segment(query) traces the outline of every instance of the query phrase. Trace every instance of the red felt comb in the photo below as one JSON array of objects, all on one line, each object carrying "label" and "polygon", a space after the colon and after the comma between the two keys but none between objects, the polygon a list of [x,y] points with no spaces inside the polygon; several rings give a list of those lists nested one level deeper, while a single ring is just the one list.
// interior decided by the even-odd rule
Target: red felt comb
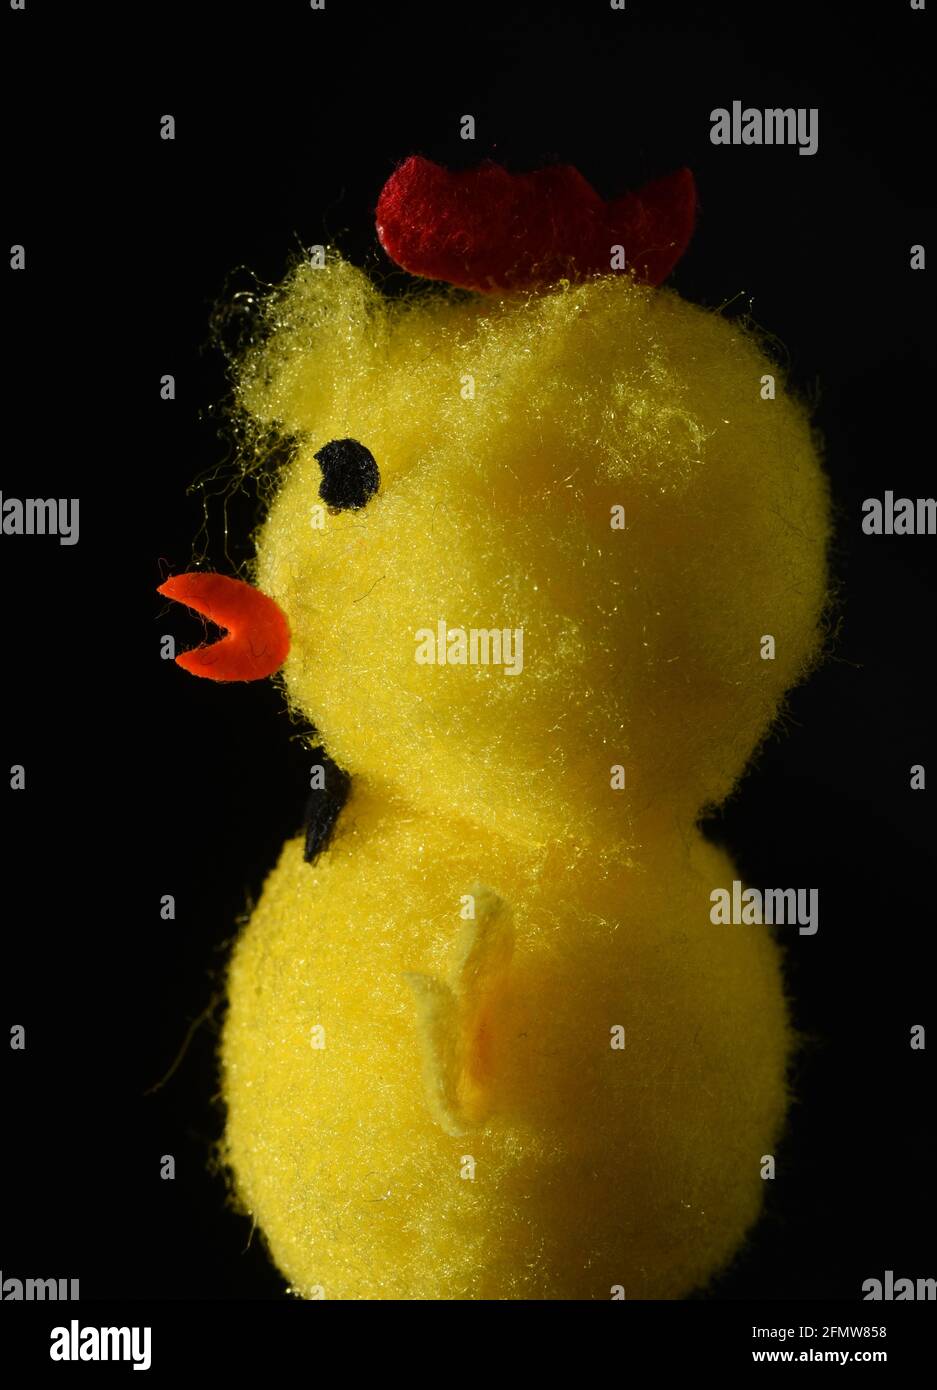
[{"label": "red felt comb", "polygon": [[411,156],[390,176],[381,193],[376,210],[377,232],[383,248],[398,265],[414,274],[486,293],[543,286],[565,277],[576,278],[612,271],[612,247],[624,247],[625,267],[649,284],[661,284],[690,242],[696,210],[695,180],[687,168],[648,184],[640,191],[606,202],[572,165],[560,165],[525,174],[512,174],[490,160],[471,170],[453,173],[419,156]]}]

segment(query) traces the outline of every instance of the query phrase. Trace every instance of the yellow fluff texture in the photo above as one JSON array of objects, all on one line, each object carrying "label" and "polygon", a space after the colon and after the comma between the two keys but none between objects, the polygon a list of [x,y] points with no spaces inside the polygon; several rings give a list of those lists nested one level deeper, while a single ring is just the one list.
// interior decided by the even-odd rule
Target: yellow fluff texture
[{"label": "yellow fluff texture", "polygon": [[[543,1298],[678,1297],[703,1284],[735,1251],[760,1210],[762,1156],[773,1152],[784,1118],[790,1034],[770,928],[712,925],[709,894],[739,875],[694,829],[702,807],[725,799],[777,712],[783,695],[815,659],[826,590],[827,492],[807,419],[754,337],[739,325],[620,275],[497,299],[438,292],[390,302],[359,271],[333,257],[324,269],[301,265],[268,304],[268,334],[241,365],[238,399],[257,427],[297,437],[260,535],[254,580],[288,615],[293,640],[283,673],[291,707],[314,723],[332,759],[352,775],[352,792],[330,844],[312,865],[290,841],[233,956],[222,1056],[227,1156],[239,1195],[296,1293],[333,1298]],[[318,450],[350,437],[368,448],[380,469],[380,489],[360,510],[324,510]],[[765,375],[778,379],[777,399],[762,398]]]}]

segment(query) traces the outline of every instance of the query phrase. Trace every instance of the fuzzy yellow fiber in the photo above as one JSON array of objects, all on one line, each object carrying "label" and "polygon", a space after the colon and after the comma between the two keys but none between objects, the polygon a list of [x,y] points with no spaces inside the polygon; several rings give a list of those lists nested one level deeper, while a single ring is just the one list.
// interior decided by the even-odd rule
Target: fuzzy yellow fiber
[{"label": "fuzzy yellow fiber", "polygon": [[[776,947],[765,927],[712,925],[709,894],[739,875],[694,829],[701,807],[724,800],[777,713],[785,690],[806,673],[817,651],[825,591],[828,496],[807,419],[751,333],[719,316],[618,275],[497,300],[438,293],[391,303],[358,271],[333,257],[325,269],[300,267],[268,304],[269,333],[241,364],[240,401],[261,432],[273,427],[299,439],[258,538],[255,582],[287,612],[293,639],[284,674],[290,705],[314,723],[332,758],[352,775],[353,791],[331,844],[312,866],[290,841],[233,956],[222,1057],[227,1156],[239,1195],[296,1293],[333,1298],[586,1298],[683,1296],[725,1264],[758,1214],[762,1161],[780,1137],[791,1043]],[[417,632],[446,628],[523,630],[523,669],[417,662]],[[379,464],[381,488],[361,510],[318,513],[322,445],[349,437],[365,445]],[[777,400],[761,398],[764,375],[778,378]]]}]

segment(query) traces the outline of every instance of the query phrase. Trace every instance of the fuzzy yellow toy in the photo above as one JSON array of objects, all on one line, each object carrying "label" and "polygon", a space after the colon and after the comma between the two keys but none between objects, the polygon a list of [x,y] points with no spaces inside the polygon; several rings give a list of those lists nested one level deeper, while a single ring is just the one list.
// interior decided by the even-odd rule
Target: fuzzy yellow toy
[{"label": "fuzzy yellow toy", "polygon": [[[684,175],[639,199],[604,205],[570,170],[512,180],[500,170],[454,176],[412,159],[391,180],[378,208],[382,240],[404,266],[486,291],[432,290],[390,301],[340,258],[299,266],[268,303],[268,333],[241,364],[240,403],[262,433],[274,427],[297,441],[258,539],[254,584],[196,573],[163,587],[230,630],[227,638],[181,659],[199,674],[238,680],[282,668],[290,705],[314,723],[328,754],[311,757],[314,800],[308,837],[288,842],[232,958],[222,1056],[226,1155],[240,1199],[297,1295],[343,1299],[674,1298],[702,1285],[734,1254],[760,1210],[763,1156],[773,1153],[783,1124],[791,1037],[776,945],[767,926],[713,925],[710,895],[738,873],[695,829],[701,808],[724,799],[815,652],[826,590],[827,492],[804,410],[783,392],[764,400],[763,377],[779,373],[746,330],[652,285],[683,247],[692,188]],[[517,228],[549,225],[551,242],[521,255]],[[577,275],[574,247],[556,245],[572,226],[593,246]],[[622,230],[626,269],[610,270]],[[499,219],[484,204],[496,181]]]}]

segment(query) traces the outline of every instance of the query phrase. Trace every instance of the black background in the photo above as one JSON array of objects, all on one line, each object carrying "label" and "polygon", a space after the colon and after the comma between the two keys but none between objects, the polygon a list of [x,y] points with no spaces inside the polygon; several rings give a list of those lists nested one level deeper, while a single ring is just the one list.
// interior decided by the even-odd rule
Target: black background
[{"label": "black background", "polygon": [[[7,496],[81,496],[81,541],[72,549],[43,538],[0,537],[4,661],[3,763],[27,765],[27,791],[3,793],[3,1027],[26,1024],[27,1051],[0,1050],[3,1069],[3,1277],[80,1277],[82,1298],[282,1298],[283,1283],[208,1164],[222,1122],[214,1070],[224,965],[235,925],[301,817],[306,760],[272,683],[226,688],[191,679],[158,655],[163,632],[191,645],[202,628],[153,593],[161,579],[198,561],[229,573],[248,556],[256,499],[185,489],[199,475],[230,462],[225,361],[210,326],[236,290],[278,279],[299,246],[333,240],[353,259],[386,274],[373,229],[373,204],[393,165],[414,150],[455,167],[493,156],[515,170],[570,161],[608,198],[686,163],[696,172],[702,204],[698,232],[672,283],[690,300],[750,314],[777,337],[796,383],[814,398],[839,517],[833,571],[841,588],[840,631],[831,659],[791,701],[791,718],[710,830],[729,845],[749,882],[820,887],[820,933],[785,940],[796,1023],[809,1038],[795,1078],[797,1099],[764,1219],[744,1252],[705,1296],[726,1299],[858,1298],[864,1278],[934,1276],[930,1053],[910,1051],[910,1026],[928,1023],[933,984],[932,791],[910,791],[910,765],[932,766],[934,539],[864,537],[858,508],[865,496],[932,495],[934,351],[927,273],[909,270],[909,246],[930,240],[931,18],[898,1],[865,6],[648,4],[480,5],[257,4],[43,6],[30,0],[26,12],[5,14],[7,233],[27,247],[27,272],[8,275],[8,388],[1,487]],[[709,111],[737,99],[750,106],[819,107],[819,152],[711,146]],[[148,1096],[199,1018],[183,1061],[162,1089]],[[176,1181],[159,1180],[160,1155],[176,1155]],[[175,375],[177,400],[160,401],[159,378]],[[159,919],[162,894],[176,895],[176,921]],[[458,138],[462,114],[476,116],[476,141]],[[159,140],[159,118],[175,115],[176,141]]]}]

